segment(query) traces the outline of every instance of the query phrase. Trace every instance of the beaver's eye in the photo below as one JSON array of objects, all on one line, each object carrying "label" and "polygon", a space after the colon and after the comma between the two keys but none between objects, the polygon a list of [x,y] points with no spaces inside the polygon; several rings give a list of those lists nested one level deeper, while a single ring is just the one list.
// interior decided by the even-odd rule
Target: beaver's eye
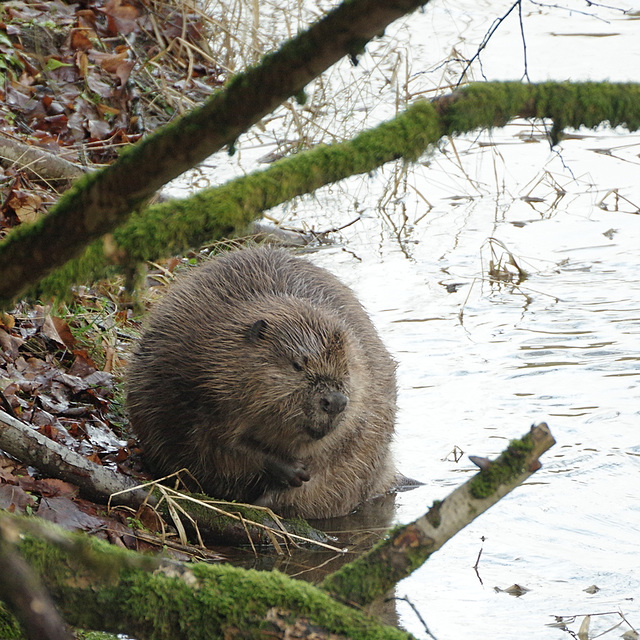
[{"label": "beaver's eye", "polygon": [[302,356],[293,360],[292,359],[292,364],[293,368],[297,371],[303,371],[308,362],[308,357],[306,356]]}]

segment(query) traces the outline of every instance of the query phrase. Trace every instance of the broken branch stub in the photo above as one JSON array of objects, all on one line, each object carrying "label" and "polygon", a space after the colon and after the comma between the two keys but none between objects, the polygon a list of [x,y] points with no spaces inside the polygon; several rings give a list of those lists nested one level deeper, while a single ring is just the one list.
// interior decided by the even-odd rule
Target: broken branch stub
[{"label": "broken branch stub", "polygon": [[319,586],[334,597],[346,602],[363,606],[384,594],[403,578],[409,575],[458,532],[519,485],[542,466],[537,459],[555,443],[546,423],[539,423],[520,439],[512,441],[507,448],[496,460],[483,464],[481,470],[442,501],[436,501],[428,512],[410,524],[398,527],[385,539],[367,553],[328,577]]}]

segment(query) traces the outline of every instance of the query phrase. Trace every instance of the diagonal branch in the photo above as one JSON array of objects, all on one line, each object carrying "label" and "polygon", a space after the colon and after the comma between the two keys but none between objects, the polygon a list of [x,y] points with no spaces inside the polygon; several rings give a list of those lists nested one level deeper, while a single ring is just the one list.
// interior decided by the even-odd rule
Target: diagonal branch
[{"label": "diagonal branch", "polygon": [[[472,83],[463,89],[430,101],[418,100],[392,120],[370,129],[343,143],[320,146],[274,163],[268,168],[200,192],[185,200],[174,200],[150,207],[134,215],[109,238],[109,242],[95,241],[81,257],[66,264],[30,291],[30,295],[46,297],[63,297],[70,285],[100,280],[113,265],[113,256],[124,256],[124,264],[159,259],[220,238],[245,233],[247,224],[261,216],[263,211],[293,198],[354,174],[370,172],[385,163],[402,158],[413,161],[443,136],[504,125],[514,117],[549,118],[554,121],[553,133],[557,137],[563,127],[595,126],[606,121],[615,126],[625,123],[630,130],[640,128],[640,84],[582,83],[562,83],[524,84],[517,82]],[[0,278],[0,306],[4,291]]]},{"label": "diagonal branch", "polygon": [[[265,56],[260,64],[233,78],[226,88],[214,94],[204,105],[123,153],[117,162],[101,171],[81,178],[61,199],[51,213],[32,225],[18,227],[0,246],[1,299],[11,299],[54,268],[79,255],[86,244],[110,231],[126,220],[131,211],[140,206],[161,186],[228,144],[289,97],[299,94],[309,82],[345,55],[360,53],[368,41],[382,33],[389,23],[425,4],[429,0],[350,0],[344,2],[308,29],[283,45],[277,52]],[[51,251],[51,245],[61,248],[54,255]]]},{"label": "diagonal branch", "polygon": [[3,451],[26,463],[35,466],[39,471],[77,485],[84,496],[91,499],[105,501],[111,493],[124,492],[115,503],[137,506],[143,503],[147,497],[147,491],[136,489],[137,483],[123,475],[110,470],[59,444],[37,431],[27,424],[0,410],[0,445]]},{"label": "diagonal branch", "polygon": [[519,440],[512,441],[507,449],[493,462],[483,459],[480,472],[441,501],[437,501],[427,513],[412,523],[395,529],[391,535],[368,552],[329,576],[319,586],[333,597],[351,604],[364,605],[383,595],[403,578],[409,575],[458,532],[519,485],[541,467],[538,458],[555,443],[546,423],[541,423]]}]

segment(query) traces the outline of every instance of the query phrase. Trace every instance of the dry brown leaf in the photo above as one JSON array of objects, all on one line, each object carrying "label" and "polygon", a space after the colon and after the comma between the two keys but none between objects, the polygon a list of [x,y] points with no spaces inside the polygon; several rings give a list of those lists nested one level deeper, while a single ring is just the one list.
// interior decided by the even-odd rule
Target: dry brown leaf
[{"label": "dry brown leaf", "polygon": [[15,324],[15,318],[11,315],[5,312],[0,312],[0,328],[10,330],[14,328]]},{"label": "dry brown leaf", "polygon": [[8,203],[9,205],[14,211],[21,223],[25,223],[34,222],[38,217],[38,210],[42,203],[42,199],[37,194],[31,193],[22,195],[21,197],[13,196]]},{"label": "dry brown leaf", "polygon": [[[73,349],[76,345],[76,341],[67,323],[64,319],[54,316],[49,316],[51,322],[55,328],[58,336],[61,339],[63,344],[69,349]],[[43,331],[44,333],[44,326]]]},{"label": "dry brown leaf", "polygon": [[[46,337],[56,342],[64,347],[67,346],[63,338],[58,331],[58,329],[54,320],[48,313],[45,317],[44,322],[42,328],[42,334]],[[61,325],[61,328],[64,332],[64,329]]]},{"label": "dry brown leaf", "polygon": [[128,56],[128,49],[119,53],[115,54],[104,53],[96,51],[91,51],[89,55],[90,59],[98,64],[101,68],[110,73],[115,74],[119,65],[124,61],[126,61]]},{"label": "dry brown leaf", "polygon": [[79,492],[78,487],[59,479],[51,478],[47,479],[38,480],[37,483],[38,490],[41,495],[47,497],[53,497],[60,496],[69,498],[73,498],[77,496]]},{"label": "dry brown leaf", "polygon": [[48,521],[56,523],[68,530],[90,530],[99,528],[104,525],[104,520],[84,512],[79,507],[74,501],[67,497],[43,497],[38,508],[37,515]]},{"label": "dry brown leaf", "polygon": [[127,35],[140,30],[137,20],[140,16],[139,10],[134,6],[124,0],[109,0],[101,11],[106,14],[108,19],[108,28],[112,35]]},{"label": "dry brown leaf", "polygon": [[70,45],[73,50],[86,50],[92,48],[92,43],[90,38],[96,36],[92,29],[84,28],[76,28],[71,30],[70,35]]}]

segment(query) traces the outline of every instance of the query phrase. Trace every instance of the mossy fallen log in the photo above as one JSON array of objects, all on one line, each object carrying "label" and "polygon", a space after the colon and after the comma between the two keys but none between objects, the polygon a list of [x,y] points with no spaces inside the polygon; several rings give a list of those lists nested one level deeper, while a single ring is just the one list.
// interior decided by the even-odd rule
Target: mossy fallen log
[{"label": "mossy fallen log", "polygon": [[224,565],[184,564],[157,557],[133,553],[82,534],[70,534],[44,522],[2,515],[3,525],[14,525],[21,538],[17,547],[47,588],[65,621],[76,627],[128,634],[142,640],[159,640],[263,637],[288,638],[294,628],[301,633],[295,637],[367,638],[381,640],[408,640],[412,636],[397,629],[383,625],[359,611],[338,603],[325,593],[310,584],[292,579],[276,571],[266,572],[246,570]]}]

